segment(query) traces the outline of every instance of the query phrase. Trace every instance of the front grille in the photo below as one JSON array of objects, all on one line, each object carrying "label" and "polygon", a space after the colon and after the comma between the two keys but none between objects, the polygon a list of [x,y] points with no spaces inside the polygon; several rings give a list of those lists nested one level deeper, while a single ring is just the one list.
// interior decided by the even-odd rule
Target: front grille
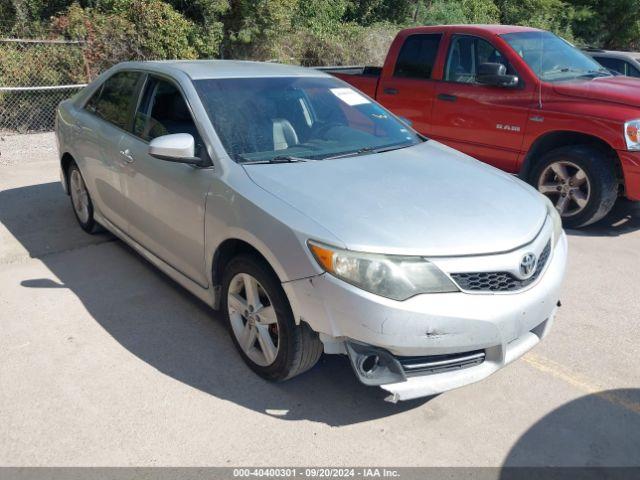
[{"label": "front grille", "polygon": [[396,357],[407,376],[418,375],[424,375],[442,373],[448,371],[466,368],[481,364],[485,358],[485,350],[474,351],[461,353],[440,355],[403,357]]},{"label": "front grille", "polygon": [[450,275],[462,290],[478,292],[511,292],[521,290],[536,281],[544,269],[551,252],[551,242],[549,241],[543,250],[540,256],[534,273],[530,278],[523,280],[517,278],[508,272],[486,272],[464,273],[456,273]]}]

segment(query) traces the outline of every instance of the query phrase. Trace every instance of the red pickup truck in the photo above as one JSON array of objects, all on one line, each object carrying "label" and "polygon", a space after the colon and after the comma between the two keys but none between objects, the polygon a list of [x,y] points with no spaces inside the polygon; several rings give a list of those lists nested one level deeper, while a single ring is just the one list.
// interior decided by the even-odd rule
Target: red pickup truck
[{"label": "red pickup truck", "polygon": [[550,198],[562,216],[566,227],[584,227],[604,217],[620,195],[640,201],[640,79],[612,75],[600,65],[564,40],[548,32],[531,28],[511,26],[467,26],[417,27],[401,31],[392,44],[383,67],[325,69],[377,100],[397,115],[408,119],[418,132],[506,171],[516,173]]}]

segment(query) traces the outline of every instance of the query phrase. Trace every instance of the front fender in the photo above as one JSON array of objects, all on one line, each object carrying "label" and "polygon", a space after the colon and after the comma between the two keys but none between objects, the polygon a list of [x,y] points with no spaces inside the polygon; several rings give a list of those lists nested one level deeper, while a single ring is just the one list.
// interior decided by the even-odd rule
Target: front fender
[{"label": "front fender", "polygon": [[206,268],[213,285],[212,270],[215,253],[223,242],[230,239],[242,240],[256,249],[269,263],[282,283],[323,273],[316,263],[306,245],[307,240],[311,238],[344,247],[343,243],[333,235],[308,217],[252,182],[241,166],[233,165],[226,174],[224,180],[219,177],[215,179],[207,196],[205,211],[205,230]]}]

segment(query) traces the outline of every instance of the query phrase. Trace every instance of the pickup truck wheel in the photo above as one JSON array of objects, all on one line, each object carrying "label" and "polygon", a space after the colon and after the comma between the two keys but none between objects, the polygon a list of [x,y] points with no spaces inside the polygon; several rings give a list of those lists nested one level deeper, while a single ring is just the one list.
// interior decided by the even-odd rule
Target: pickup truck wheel
[{"label": "pickup truck wheel", "polygon": [[73,162],[69,167],[68,173],[70,198],[75,216],[82,229],[89,233],[95,233],[97,225],[94,219],[94,211],[92,202],[81,173],[77,165]]},{"label": "pickup truck wheel", "polygon": [[285,380],[307,371],[315,365],[323,352],[323,346],[317,335],[305,324],[296,325],[290,305],[278,279],[262,259],[254,255],[243,254],[236,257],[229,262],[223,274],[221,307],[234,343],[246,364],[256,373],[266,379],[274,381]]},{"label": "pickup truck wheel", "polygon": [[549,152],[541,158],[533,168],[530,178],[532,185],[551,200],[562,217],[564,226],[568,228],[577,228],[586,226],[603,218],[612,208],[617,198],[618,184],[611,160],[602,150],[586,145],[577,145],[558,148]]}]

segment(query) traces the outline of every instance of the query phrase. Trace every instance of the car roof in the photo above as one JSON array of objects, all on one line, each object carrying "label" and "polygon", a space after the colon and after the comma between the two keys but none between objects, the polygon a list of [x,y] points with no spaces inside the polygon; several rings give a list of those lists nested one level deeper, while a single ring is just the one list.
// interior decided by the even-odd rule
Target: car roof
[{"label": "car roof", "polygon": [[589,48],[584,49],[584,51],[592,55],[597,56],[615,58],[627,58],[636,59],[640,58],[640,52],[617,51]]},{"label": "car roof", "polygon": [[331,77],[327,74],[315,69],[274,63],[264,62],[229,60],[164,60],[162,61],[126,62],[118,64],[118,68],[131,69],[140,69],[158,73],[172,74],[179,71],[184,73],[194,80],[208,79],[229,78],[272,77],[280,76],[285,77],[298,76]]},{"label": "car roof", "polygon": [[507,33],[545,31],[536,28],[523,26],[492,24],[458,24],[454,25],[428,26],[415,27],[402,31],[409,34],[418,33],[426,33],[434,31],[441,32],[447,32],[478,33],[483,32],[498,35],[505,34]]}]

